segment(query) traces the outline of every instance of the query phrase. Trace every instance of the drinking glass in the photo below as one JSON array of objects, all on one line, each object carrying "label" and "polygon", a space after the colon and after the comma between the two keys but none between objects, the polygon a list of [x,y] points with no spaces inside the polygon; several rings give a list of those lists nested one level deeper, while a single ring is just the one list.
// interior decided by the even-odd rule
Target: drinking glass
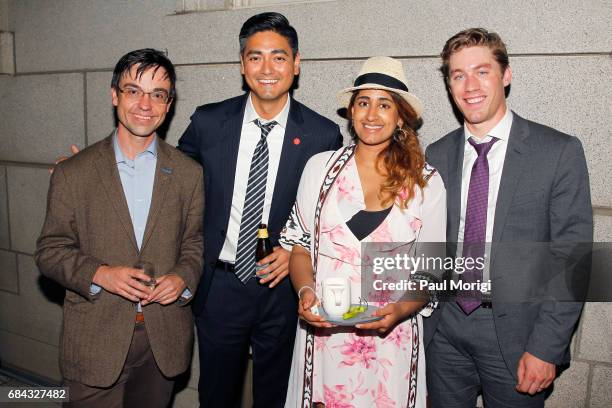
[{"label": "drinking glass", "polygon": [[145,261],[138,261],[133,267],[136,269],[140,269],[146,275],[150,278],[147,282],[139,279],[137,280],[146,286],[150,287],[152,290],[156,285],[156,281],[154,277],[155,275],[155,268],[153,264],[149,262]]}]

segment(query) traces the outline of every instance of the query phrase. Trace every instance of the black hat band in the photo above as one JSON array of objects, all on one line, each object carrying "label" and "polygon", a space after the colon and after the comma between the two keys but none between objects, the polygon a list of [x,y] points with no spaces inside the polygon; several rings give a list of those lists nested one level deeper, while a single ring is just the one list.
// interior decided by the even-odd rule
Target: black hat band
[{"label": "black hat band", "polygon": [[408,92],[408,87],[402,82],[397,79],[385,74],[379,73],[366,73],[356,78],[353,86],[357,87],[364,84],[377,84],[388,88],[399,89],[403,91]]}]

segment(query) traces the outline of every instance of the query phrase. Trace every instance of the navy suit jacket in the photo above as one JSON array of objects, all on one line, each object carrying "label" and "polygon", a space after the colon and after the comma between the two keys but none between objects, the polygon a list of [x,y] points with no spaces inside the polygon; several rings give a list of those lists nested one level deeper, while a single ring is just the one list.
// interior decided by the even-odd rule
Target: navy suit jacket
[{"label": "navy suit jacket", "polygon": [[[501,352],[510,371],[516,375],[518,361],[525,350],[543,360],[557,364],[568,363],[571,337],[582,308],[582,302],[537,301],[533,302],[496,301],[497,296],[521,286],[523,281],[550,282],[568,259],[588,254],[575,254],[576,244],[592,242],[592,211],[587,166],[581,143],[577,138],[522,118],[514,113],[496,206],[492,243],[526,243],[515,247],[526,253],[502,251],[492,255],[490,268],[493,297],[493,316]],[[457,242],[461,207],[461,189],[464,143],[464,131],[462,126],[429,146],[426,152],[428,162],[437,168],[445,182],[447,194],[447,241]],[[528,243],[549,242],[554,254],[550,265],[533,265],[537,261],[530,256]],[[427,346],[433,337],[442,310],[438,310],[425,320],[424,340]]]},{"label": "navy suit jacket", "polygon": [[[178,148],[201,164],[203,168],[206,201],[203,224],[204,232],[204,248],[205,264],[203,274],[193,305],[194,313],[199,314],[203,309],[213,276],[214,266],[217,261],[225,240],[230,214],[240,138],[246,104],[249,93],[216,103],[199,106],[191,118],[191,122],[179,141]],[[279,234],[289,216],[296,197],[298,186],[304,166],[310,157],[323,151],[336,150],[342,146],[342,138],[338,125],[296,101],[292,98],[287,122],[268,224],[268,229],[273,246],[278,244]]]}]

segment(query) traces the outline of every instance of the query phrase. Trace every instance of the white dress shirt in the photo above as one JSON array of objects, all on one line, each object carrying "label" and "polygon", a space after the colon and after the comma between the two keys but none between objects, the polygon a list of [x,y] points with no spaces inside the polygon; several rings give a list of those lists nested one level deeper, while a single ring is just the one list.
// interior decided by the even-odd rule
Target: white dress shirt
[{"label": "white dress shirt", "polygon": [[464,148],[464,155],[462,172],[461,203],[460,221],[458,235],[458,242],[463,242],[465,226],[466,210],[469,186],[471,177],[472,168],[478,156],[476,150],[467,140],[471,137],[477,144],[489,142],[492,137],[497,137],[498,141],[494,143],[487,156],[489,167],[489,185],[487,215],[486,236],[486,242],[490,243],[492,239],[496,203],[507,149],[511,126],[513,121],[513,116],[511,111],[507,109],[505,115],[495,127],[489,131],[486,137],[480,139],[473,135],[464,123],[464,133],[465,137]]},{"label": "white dress shirt", "polygon": [[234,185],[230,216],[225,241],[219,259],[226,262],[235,263],[236,252],[249,175],[252,158],[255,148],[261,137],[261,130],[254,122],[257,118],[264,124],[274,120],[278,123],[267,136],[269,154],[268,171],[265,196],[261,222],[267,224],[271,208],[272,198],[279,166],[284,136],[287,124],[291,98],[289,96],[284,107],[277,116],[270,120],[260,118],[252,103],[250,93],[246,103],[240,139]]}]

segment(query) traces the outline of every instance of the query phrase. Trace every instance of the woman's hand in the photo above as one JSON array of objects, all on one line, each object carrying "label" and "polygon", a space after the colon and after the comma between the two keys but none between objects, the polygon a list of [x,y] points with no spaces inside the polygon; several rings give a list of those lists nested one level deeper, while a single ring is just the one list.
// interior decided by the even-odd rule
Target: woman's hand
[{"label": "woman's hand", "polygon": [[309,324],[315,327],[335,327],[320,316],[316,315],[309,310],[313,306],[320,306],[320,303],[317,298],[315,292],[311,289],[305,288],[305,290],[302,290],[298,304],[298,313],[300,318],[305,321]]},{"label": "woman's hand", "polygon": [[395,303],[390,303],[374,312],[372,316],[383,316],[382,319],[374,322],[361,324],[354,326],[359,329],[370,330],[376,330],[380,333],[383,334],[393,329],[395,325],[412,315],[422,308],[425,302],[421,301],[403,301]]}]

